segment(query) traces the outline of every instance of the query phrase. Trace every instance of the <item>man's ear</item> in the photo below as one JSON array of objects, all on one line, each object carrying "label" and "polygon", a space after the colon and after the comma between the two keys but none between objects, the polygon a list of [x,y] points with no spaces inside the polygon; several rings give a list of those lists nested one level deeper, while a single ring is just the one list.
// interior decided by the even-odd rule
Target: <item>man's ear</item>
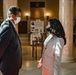
[{"label": "man's ear", "polygon": [[12,16],[13,20],[16,20],[17,19],[15,15],[13,14],[11,14],[11,18]]}]

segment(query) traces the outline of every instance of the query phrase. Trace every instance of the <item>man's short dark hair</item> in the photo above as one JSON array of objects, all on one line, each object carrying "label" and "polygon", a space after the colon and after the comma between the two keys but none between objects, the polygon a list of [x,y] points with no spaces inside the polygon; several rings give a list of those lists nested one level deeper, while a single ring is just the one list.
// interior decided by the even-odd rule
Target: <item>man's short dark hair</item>
[{"label": "man's short dark hair", "polygon": [[15,6],[11,6],[8,10],[7,15],[9,18],[11,14],[17,15],[18,12],[21,12],[21,9],[19,7]]}]

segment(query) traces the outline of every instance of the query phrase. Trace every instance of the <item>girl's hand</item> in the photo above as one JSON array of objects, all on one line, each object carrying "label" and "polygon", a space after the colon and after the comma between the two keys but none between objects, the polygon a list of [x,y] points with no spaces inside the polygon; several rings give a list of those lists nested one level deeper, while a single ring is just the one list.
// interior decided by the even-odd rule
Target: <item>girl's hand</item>
[{"label": "girl's hand", "polygon": [[42,64],[40,61],[37,66],[37,68],[39,68],[43,65]]}]

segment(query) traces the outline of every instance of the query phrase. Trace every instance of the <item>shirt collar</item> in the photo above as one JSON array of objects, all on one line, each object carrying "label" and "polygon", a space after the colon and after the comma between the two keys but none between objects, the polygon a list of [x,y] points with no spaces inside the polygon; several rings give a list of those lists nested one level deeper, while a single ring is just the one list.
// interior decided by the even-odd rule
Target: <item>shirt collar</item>
[{"label": "shirt collar", "polygon": [[15,28],[15,25],[10,18],[7,18],[7,20],[11,20],[10,21]]}]

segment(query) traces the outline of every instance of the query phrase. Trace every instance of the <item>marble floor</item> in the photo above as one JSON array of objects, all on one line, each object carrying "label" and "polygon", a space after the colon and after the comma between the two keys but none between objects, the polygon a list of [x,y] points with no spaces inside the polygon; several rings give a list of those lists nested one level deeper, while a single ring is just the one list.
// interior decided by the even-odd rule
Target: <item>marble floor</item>
[{"label": "marble floor", "polygon": [[[40,59],[41,55],[41,47],[38,47],[38,53],[37,51],[38,56],[36,61],[34,58],[33,59],[31,54],[32,52],[32,46],[29,45],[28,40],[25,41],[24,39],[22,42],[21,40],[22,46],[22,56],[23,54],[22,59],[23,57],[23,62],[21,70],[20,69],[19,75],[41,75],[41,68],[37,68],[37,63],[38,65],[37,61]],[[59,75],[76,75],[76,62],[72,62],[74,63],[62,63],[61,68],[61,74]],[[74,52],[73,50],[74,54],[74,59],[76,59],[76,46],[74,46]],[[2,75],[1,71],[0,74],[1,75]]]},{"label": "marble floor", "polygon": [[[21,70],[20,71],[20,75],[41,75],[41,68],[38,69],[37,66],[38,63],[37,62],[41,56],[41,49],[42,48],[38,47],[38,54],[37,52],[38,55],[37,60],[33,59],[31,53],[32,49],[31,51],[32,47],[30,46],[25,46],[21,47],[23,48],[23,65]],[[61,68],[61,74],[59,75],[76,75],[76,62],[72,62],[74,63],[62,63]],[[76,50],[75,52],[76,48],[75,46],[74,48],[74,52],[76,55]],[[28,51],[27,52],[27,50],[28,50]],[[74,56],[74,58],[75,58],[75,57]]]}]

